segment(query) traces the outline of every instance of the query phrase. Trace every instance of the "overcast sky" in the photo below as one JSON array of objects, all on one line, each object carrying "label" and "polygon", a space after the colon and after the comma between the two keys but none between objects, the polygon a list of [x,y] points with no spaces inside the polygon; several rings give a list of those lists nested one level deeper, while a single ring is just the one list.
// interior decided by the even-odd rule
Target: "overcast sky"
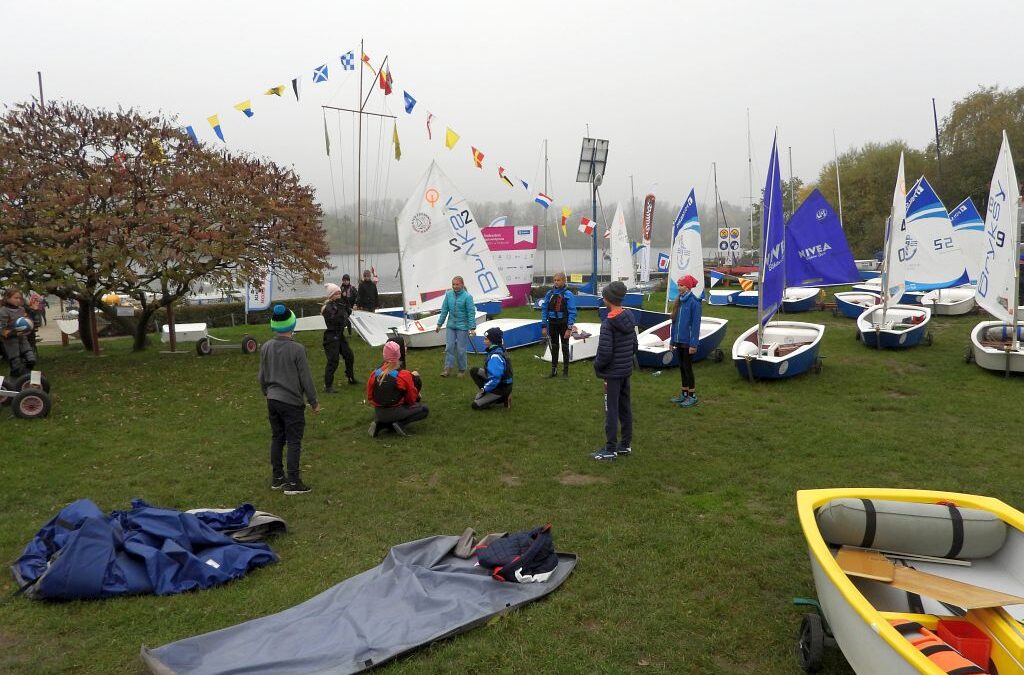
[{"label": "overcast sky", "polygon": [[[334,163],[325,158],[321,104],[353,107],[357,98],[357,73],[344,73],[337,58],[363,40],[375,66],[387,55],[397,91],[385,100],[376,88],[367,109],[397,114],[403,155],[400,162],[377,162],[380,155],[390,156],[391,123],[368,122],[366,194],[404,199],[434,157],[470,201],[529,198],[504,186],[495,175],[499,164],[531,182],[542,180],[542,143],[548,138],[552,181],[549,192],[558,203],[585,200],[587,188],[574,182],[579,149],[589,123],[590,135],[611,141],[603,201],[629,200],[631,174],[639,198],[654,185],[659,198],[678,205],[692,185],[704,202],[712,161],[716,161],[722,198],[739,204],[747,199],[747,108],[750,112],[756,191],[762,183],[775,127],[783,149],[792,146],[794,173],[810,182],[833,154],[833,129],[841,149],[898,138],[922,148],[933,136],[931,98],[936,97],[940,118],[954,101],[982,84],[1018,87],[1024,78],[1024,3],[1019,0],[929,0],[753,2],[383,2],[117,2],[0,0],[0,102],[8,104],[37,96],[36,70],[42,70],[46,98],[72,99],[93,106],[156,109],[194,126],[204,141],[218,143],[205,119],[219,113],[228,148],[251,151],[290,166],[317,188],[325,207],[352,200],[354,143],[352,118],[328,115]],[[300,75],[303,80],[302,100],[264,96],[264,90]],[[438,142],[448,124],[463,137],[452,152]],[[402,89],[418,99],[414,115],[403,113]],[[328,82],[312,84],[313,68],[328,63]],[[251,98],[255,117],[247,119],[232,106]],[[472,166],[471,144],[485,153],[483,171]],[[426,140],[425,111],[435,114],[433,144]]]}]

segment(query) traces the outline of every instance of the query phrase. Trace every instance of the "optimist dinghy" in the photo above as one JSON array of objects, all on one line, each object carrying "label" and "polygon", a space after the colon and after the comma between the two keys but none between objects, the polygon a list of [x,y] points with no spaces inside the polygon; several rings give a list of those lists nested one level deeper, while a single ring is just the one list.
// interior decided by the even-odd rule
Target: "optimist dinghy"
[{"label": "optimist dinghy", "polygon": [[930,308],[934,315],[961,315],[969,313],[975,306],[975,289],[972,285],[950,288],[933,290],[925,293],[921,298],[921,305]]},{"label": "optimist dinghy", "polygon": [[[671,331],[671,320],[667,320],[638,334],[638,359],[640,367],[658,368],[679,367],[678,353],[670,349]],[[725,358],[720,345],[726,333],[728,320],[711,317],[702,316],[697,351],[693,356],[693,361],[697,362],[710,357],[716,362],[720,362]]]},{"label": "optimist dinghy", "polygon": [[1015,337],[1009,324],[1000,321],[983,321],[975,326],[971,334],[971,345],[968,349],[966,360],[975,362],[984,369],[996,371],[1024,373],[1024,323],[1017,322]]},{"label": "optimist dinghy", "polygon": [[866,346],[876,348],[908,348],[918,345],[923,341],[930,346],[933,341],[933,336],[927,329],[931,316],[931,310],[926,308],[900,304],[885,306],[880,304],[867,309],[857,318],[857,326],[860,338]]},{"label": "optimist dinghy", "polygon": [[708,292],[708,301],[709,305],[718,305],[722,306],[732,304],[731,299],[732,297],[740,292],[738,289],[710,289]]},{"label": "optimist dinghy", "polygon": [[[595,358],[600,335],[601,323],[578,323],[574,326],[576,331],[570,335],[569,348],[570,362]],[[550,340],[541,359],[548,362],[551,362]],[[560,360],[563,355],[559,354]]]},{"label": "optimist dinghy", "polygon": [[1024,552],[1024,514],[989,497],[935,491],[870,488],[840,488],[798,491],[796,497],[800,525],[807,544],[820,613],[805,615],[801,629],[798,655],[801,667],[810,672],[820,665],[825,634],[831,633],[855,673],[895,675],[923,673],[997,673],[1004,675],[1024,673]]},{"label": "optimist dinghy", "polygon": [[[439,315],[435,314],[418,320],[410,320],[397,330],[398,335],[403,336],[407,348],[426,348],[444,346],[447,338],[446,331],[443,327],[441,331],[436,331]],[[478,309],[474,316],[478,325],[487,319],[485,312]]]},{"label": "optimist dinghy", "polygon": [[794,313],[811,311],[817,307],[817,298],[821,289],[809,287],[789,287],[785,289],[782,304],[782,311],[785,313]]},{"label": "optimist dinghy", "polygon": [[501,328],[503,333],[503,346],[507,350],[539,343],[544,339],[542,335],[542,325],[540,319],[494,319],[477,324],[476,335],[470,337],[471,350],[482,354],[487,351],[484,342],[484,335],[489,328],[496,327]]},{"label": "optimist dinghy", "polygon": [[821,193],[816,188],[803,202],[786,224],[785,289],[782,304],[782,312],[789,313],[809,311],[816,308],[819,287],[846,284],[859,281],[860,277],[838,216]]},{"label": "optimist dinghy", "polygon": [[848,318],[856,319],[869,307],[879,304],[881,299],[879,294],[865,291],[850,291],[835,293],[834,296],[836,307],[832,314],[836,316],[842,315]]}]

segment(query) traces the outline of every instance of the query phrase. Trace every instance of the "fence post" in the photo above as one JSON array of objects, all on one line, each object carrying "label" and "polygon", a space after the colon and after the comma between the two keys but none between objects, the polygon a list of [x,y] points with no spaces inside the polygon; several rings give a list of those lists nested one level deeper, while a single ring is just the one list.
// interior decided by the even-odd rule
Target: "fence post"
[{"label": "fence post", "polygon": [[235,318],[233,312],[230,314],[231,320],[231,326],[234,327],[235,327]]}]

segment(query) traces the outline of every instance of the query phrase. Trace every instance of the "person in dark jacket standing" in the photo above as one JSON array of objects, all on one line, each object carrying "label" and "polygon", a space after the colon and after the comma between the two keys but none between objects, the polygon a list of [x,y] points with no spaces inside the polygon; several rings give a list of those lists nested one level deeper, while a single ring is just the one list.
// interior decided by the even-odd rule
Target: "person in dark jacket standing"
[{"label": "person in dark jacket standing", "polygon": [[[355,309],[357,302],[357,293],[356,288],[351,285],[350,276],[348,273],[343,275],[340,288],[341,290],[341,298],[349,310],[349,315]],[[352,327],[350,322],[347,331],[350,337],[352,334]]]},{"label": "person in dark jacket standing", "polygon": [[634,321],[631,313],[623,310],[622,304],[626,294],[626,287],[621,281],[613,281],[604,288],[602,295],[605,304],[609,310],[608,315],[602,322],[597,353],[594,362],[595,374],[604,381],[605,403],[605,428],[606,444],[591,455],[593,459],[601,461],[613,460],[618,456],[631,455],[632,425],[630,383],[634,360],[638,347]]},{"label": "person in dark jacket standing", "polygon": [[679,359],[681,379],[681,393],[670,401],[682,407],[691,407],[697,404],[692,359],[698,348],[702,310],[700,299],[691,292],[698,285],[698,281],[691,275],[686,275],[677,281],[678,294],[672,307],[671,349],[675,351]]},{"label": "person in dark jacket standing", "polygon": [[559,358],[559,348],[561,348],[563,360],[563,377],[568,377],[570,359],[569,338],[574,327],[577,313],[574,293],[566,288],[566,278],[564,273],[558,272],[553,276],[553,286],[546,294],[542,303],[542,334],[550,339],[551,369],[549,378],[556,377]]},{"label": "person in dark jacket standing", "polygon": [[359,283],[356,300],[356,308],[373,313],[380,305],[376,282],[372,279],[370,270],[364,270],[362,274],[362,279]]},{"label": "person in dark jacket standing", "polygon": [[354,375],[354,354],[344,335],[345,328],[351,326],[349,316],[351,311],[343,298],[343,290],[334,283],[325,284],[328,294],[327,301],[323,304],[321,311],[326,327],[323,337],[323,347],[327,361],[325,368],[324,380],[326,393],[336,393],[333,387],[334,377],[339,364],[339,357],[344,358],[346,378],[349,384],[357,384]]},{"label": "person in dark jacket standing", "polygon": [[[314,414],[321,411],[304,347],[292,339],[297,320],[296,315],[280,303],[273,307],[271,329],[278,335],[261,346],[258,380],[263,394],[266,398],[272,435],[270,454],[272,469],[271,489],[283,489],[285,495],[297,495],[309,492],[310,488],[300,478],[301,446],[305,424],[305,402],[308,401]],[[287,442],[287,475],[282,460],[283,449]]]},{"label": "person in dark jacket standing", "polygon": [[511,407],[511,397],[513,381],[513,376],[511,364],[503,347],[503,332],[498,326],[487,329],[484,338],[486,349],[486,359],[484,367],[471,370],[470,375],[479,389],[471,405],[473,410],[481,410],[502,403],[506,408]]}]

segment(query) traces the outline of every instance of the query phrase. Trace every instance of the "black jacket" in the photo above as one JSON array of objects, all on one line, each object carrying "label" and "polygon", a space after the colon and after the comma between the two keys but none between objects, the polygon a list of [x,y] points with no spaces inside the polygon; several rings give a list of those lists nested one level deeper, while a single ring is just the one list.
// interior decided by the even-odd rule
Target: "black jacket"
[{"label": "black jacket", "polygon": [[595,374],[602,379],[626,378],[632,374],[634,357],[638,349],[637,337],[632,312],[624,310],[613,318],[607,318],[602,322],[597,352],[594,362]]},{"label": "black jacket", "polygon": [[355,287],[350,284],[347,288],[345,285],[340,286],[342,292],[341,301],[347,306],[350,311],[354,308],[357,298],[357,291]]},{"label": "black jacket", "polygon": [[361,309],[368,311],[375,311],[379,306],[379,301],[377,287],[375,283],[371,280],[361,280],[358,287],[356,303]]},{"label": "black jacket", "polygon": [[346,328],[350,325],[349,318],[350,311],[343,298],[338,298],[327,303],[324,307],[322,311],[326,326],[325,338],[329,335],[340,334],[342,330]]}]

